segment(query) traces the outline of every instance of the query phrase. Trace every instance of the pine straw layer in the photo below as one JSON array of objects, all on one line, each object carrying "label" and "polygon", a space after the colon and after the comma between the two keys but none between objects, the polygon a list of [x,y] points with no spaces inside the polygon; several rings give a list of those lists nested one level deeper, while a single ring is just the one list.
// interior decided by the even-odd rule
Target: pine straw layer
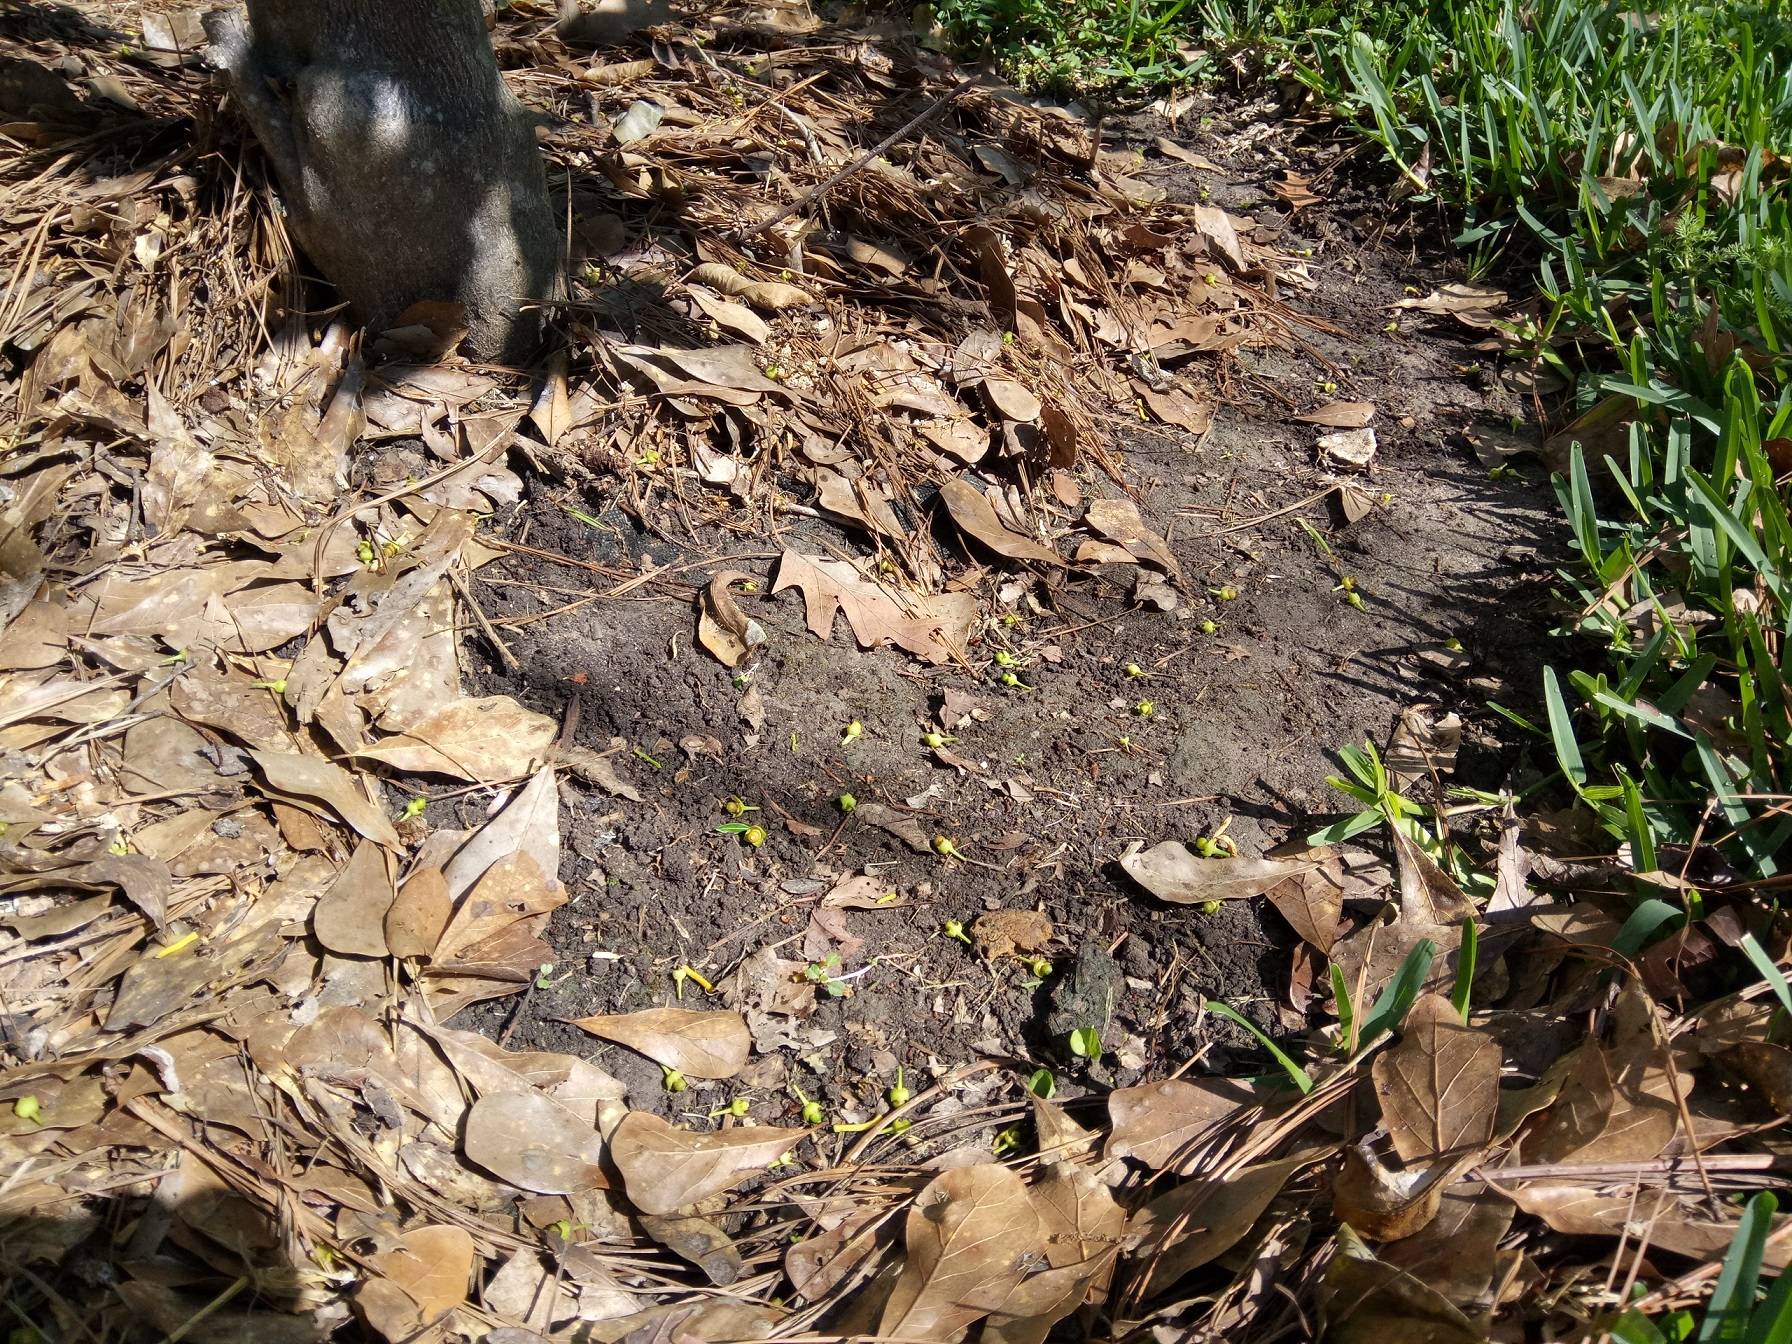
[{"label": "pine straw layer", "polygon": [[[1081,488],[1124,486],[1107,434],[1119,418],[1193,419],[1240,342],[1297,340],[1303,319],[1276,298],[1303,273],[1224,221],[1172,205],[1111,159],[1089,174],[1081,126],[974,86],[882,34],[818,27],[792,10],[727,11],[701,45],[671,28],[650,59],[588,61],[559,42],[540,6],[514,5],[496,34],[500,56],[525,99],[553,115],[544,144],[574,212],[569,357],[531,390],[507,371],[363,361],[339,330],[299,315],[306,296],[257,159],[200,69],[123,31],[31,16],[8,19],[8,55],[81,61],[81,103],[7,109],[0,231],[12,262],[0,308],[6,427],[0,706],[0,1245],[12,1315],[47,1338],[315,1339],[345,1329],[392,1340],[955,1339],[1222,1339],[1306,1338],[1459,1340],[1577,1335],[1638,1286],[1654,1308],[1699,1301],[1735,1226],[1734,1195],[1777,1180],[1792,1067],[1763,985],[1694,1010],[1682,976],[1727,976],[1745,926],[1783,963],[1785,934],[1741,907],[1626,964],[1607,949],[1640,883],[1620,866],[1540,866],[1562,900],[1544,909],[1508,825],[1466,1024],[1449,1005],[1471,903],[1413,844],[1394,843],[1395,896],[1317,853],[1274,879],[1367,1005],[1423,936],[1440,948],[1402,1032],[1354,1051],[1336,1026],[1311,1041],[1310,1090],[1171,1077],[1069,1115],[990,1062],[927,1081],[860,1135],[698,1123],[699,1140],[629,1111],[602,1071],[569,1056],[518,1055],[445,1024],[465,1005],[528,990],[558,902],[551,725],[511,705],[498,736],[429,719],[459,696],[464,574],[499,553],[475,522],[522,487],[505,462],[610,481],[647,525],[668,513],[746,534],[799,507],[857,527],[899,607],[990,583],[913,522],[932,486],[977,474],[1006,544],[1106,543],[1076,529]],[[388,766],[524,786],[474,839],[394,817]],[[936,116],[803,210],[753,231],[933,102]],[[343,495],[337,480],[362,434],[425,446]],[[648,98],[666,111],[653,136],[619,146],[610,119]],[[753,356],[721,366],[681,354],[761,323]],[[750,283],[796,286],[788,308],[728,291]],[[652,1048],[685,1061],[702,1029],[684,1024]],[[971,626],[914,651],[963,658]],[[668,578],[617,572],[617,592]]]}]

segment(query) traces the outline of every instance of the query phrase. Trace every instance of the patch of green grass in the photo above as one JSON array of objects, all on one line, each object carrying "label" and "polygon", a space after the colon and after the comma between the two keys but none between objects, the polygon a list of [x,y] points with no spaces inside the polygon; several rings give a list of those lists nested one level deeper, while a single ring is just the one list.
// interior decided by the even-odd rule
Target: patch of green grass
[{"label": "patch of green grass", "polygon": [[965,55],[991,57],[1007,77],[1023,89],[1063,95],[1125,97],[1193,79],[1203,67],[1182,45],[1189,31],[1186,0],[945,0],[923,7],[923,23],[936,25],[947,42]]},{"label": "patch of green grass", "polygon": [[1561,668],[1548,677],[1550,724],[1564,780],[1643,870],[1660,864],[1666,846],[1714,845],[1746,876],[1775,876],[1792,846],[1792,824],[1779,799],[1792,787],[1792,712],[1783,667],[1792,614],[1792,523],[1787,510],[1785,441],[1792,424],[1792,212],[1780,152],[1792,145],[1792,28],[1776,9],[1674,2],[1652,10],[1591,0],[1473,0],[1463,5],[1281,6],[1253,17],[1288,69],[1381,148],[1411,186],[1448,207],[1461,223],[1457,239],[1479,269],[1533,270],[1537,314],[1511,333],[1570,382],[1574,409],[1598,411],[1557,486],[1581,564],[1564,578],[1579,612],[1570,624],[1610,650],[1604,666]]}]

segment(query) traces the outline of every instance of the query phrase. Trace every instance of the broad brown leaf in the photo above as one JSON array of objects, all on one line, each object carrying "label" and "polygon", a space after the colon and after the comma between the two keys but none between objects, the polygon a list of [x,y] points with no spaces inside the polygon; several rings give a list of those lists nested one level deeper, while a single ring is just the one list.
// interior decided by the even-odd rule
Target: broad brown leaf
[{"label": "broad brown leaf", "polygon": [[462,1142],[467,1159],[516,1187],[542,1194],[568,1194],[609,1186],[601,1167],[604,1145],[594,1121],[579,1118],[572,1111],[536,1091],[506,1091],[483,1096],[467,1111]]},{"label": "broad brown leaf", "polygon": [[429,1321],[464,1301],[475,1259],[475,1244],[470,1234],[460,1227],[449,1225],[427,1225],[402,1234],[393,1248],[372,1256],[373,1267],[407,1294],[417,1305],[424,1320]]},{"label": "broad brown leaf", "polygon": [[1501,1056],[1499,1046],[1488,1036],[1463,1024],[1449,1001],[1435,994],[1422,995],[1409,1010],[1399,1045],[1375,1057],[1372,1070],[1383,1118],[1402,1161],[1413,1162],[1488,1144],[1493,1136]]},{"label": "broad brown leaf", "polygon": [[1030,537],[1011,531],[1000,520],[988,499],[967,481],[954,476],[941,484],[939,494],[955,525],[982,545],[1005,558],[1059,566],[1065,565],[1063,559],[1051,548]]},{"label": "broad brown leaf", "polygon": [[1162,1291],[1187,1273],[1224,1254],[1248,1234],[1294,1173],[1328,1155],[1330,1149],[1311,1149],[1280,1160],[1258,1164],[1220,1180],[1201,1178],[1190,1180],[1152,1201],[1129,1220],[1128,1231],[1138,1247],[1133,1253],[1143,1271],[1148,1271],[1153,1288]]},{"label": "broad brown leaf", "polygon": [[763,1170],[809,1135],[808,1130],[746,1125],[702,1134],[678,1129],[648,1112],[629,1112],[610,1136],[610,1155],[622,1174],[630,1201],[644,1213],[666,1215],[685,1209]]},{"label": "broad brown leaf", "polygon": [[1347,1225],[1339,1231],[1339,1249],[1327,1271],[1322,1291],[1327,1340],[1340,1344],[1485,1344],[1485,1337],[1462,1312],[1433,1289],[1406,1272],[1375,1258]]},{"label": "broad brown leaf", "polygon": [[1021,1283],[1029,1263],[1042,1252],[1043,1235],[1039,1217],[1018,1174],[1002,1166],[983,1164],[946,1171],[934,1179],[913,1201],[906,1220],[907,1259],[881,1315],[877,1334],[945,1342],[960,1339],[971,1324],[990,1313],[1004,1310]]},{"label": "broad brown leaf", "polygon": [[669,1068],[674,1068],[692,1078],[716,1079],[732,1077],[744,1067],[752,1050],[751,1033],[739,1013],[661,1008],[626,1014],[598,1015],[576,1020],[573,1024],[594,1035],[622,1044]]},{"label": "broad brown leaf", "polygon": [[1196,1081],[1177,1079],[1113,1090],[1108,1097],[1110,1129],[1104,1156],[1111,1159],[1131,1157],[1159,1170],[1170,1167],[1198,1137],[1221,1121],[1233,1117],[1256,1102],[1252,1093],[1242,1084],[1227,1079],[1207,1078]]}]

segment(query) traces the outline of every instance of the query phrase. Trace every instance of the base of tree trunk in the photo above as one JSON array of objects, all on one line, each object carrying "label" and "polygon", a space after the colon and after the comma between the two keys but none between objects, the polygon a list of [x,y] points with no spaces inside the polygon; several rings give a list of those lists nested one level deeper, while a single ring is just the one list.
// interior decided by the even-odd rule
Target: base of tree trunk
[{"label": "base of tree trunk", "polygon": [[310,259],[371,330],[386,329],[418,301],[451,302],[464,309],[469,348],[482,357],[519,363],[539,349],[543,327],[538,302],[559,293],[561,245],[547,197],[545,173],[531,122],[501,81],[477,0],[249,0],[248,17],[222,10],[205,16],[213,64],[224,71],[278,177],[291,231]]}]

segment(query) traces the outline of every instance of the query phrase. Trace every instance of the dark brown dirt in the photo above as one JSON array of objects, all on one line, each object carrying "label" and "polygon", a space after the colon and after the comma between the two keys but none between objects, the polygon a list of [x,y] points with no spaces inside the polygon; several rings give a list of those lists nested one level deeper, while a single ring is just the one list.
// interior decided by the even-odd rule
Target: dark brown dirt
[{"label": "dark brown dirt", "polygon": [[[620,736],[634,753],[617,757],[640,803],[565,783],[563,878],[577,898],[554,917],[559,979],[485,1019],[510,1042],[588,1053],[630,1085],[633,1105],[703,1112],[745,1093],[761,1121],[794,1117],[782,1059],[803,1091],[851,1119],[870,1115],[900,1061],[917,1091],[930,1073],[990,1052],[1049,1064],[1070,1093],[1081,1075],[1044,1027],[1047,994],[1013,958],[988,965],[941,928],[998,907],[1041,908],[1052,918],[1059,978],[1087,943],[1111,948],[1124,974],[1097,1079],[1123,1084],[1247,1046],[1240,1035],[1197,1023],[1201,995],[1223,998],[1273,1030],[1289,1025],[1290,934],[1260,902],[1233,902],[1216,914],[1158,903],[1127,880],[1115,862],[1129,845],[1228,832],[1248,854],[1307,832],[1341,802],[1324,784],[1330,748],[1369,736],[1381,742],[1401,708],[1426,701],[1464,716],[1463,780],[1496,787],[1518,762],[1486,700],[1530,706],[1555,514],[1537,480],[1492,481],[1462,443],[1463,428],[1521,411],[1517,397],[1483,384],[1465,332],[1425,317],[1386,332],[1393,302],[1451,277],[1445,264],[1399,257],[1373,239],[1386,202],[1357,220],[1325,203],[1290,216],[1268,189],[1279,166],[1311,167],[1314,155],[1259,109],[1211,104],[1183,122],[1181,141],[1226,168],[1221,176],[1161,163],[1151,176],[1183,199],[1207,199],[1280,230],[1285,250],[1311,249],[1315,290],[1283,297],[1318,324],[1294,327],[1305,348],[1245,347],[1211,373],[1228,403],[1203,438],[1120,424],[1117,436],[1146,520],[1168,537],[1189,579],[1177,611],[1135,610],[1118,584],[1084,573],[1009,590],[971,651],[980,671],[926,668],[894,650],[859,651],[842,630],[827,644],[808,634],[797,594],[744,599],[770,639],[750,682],[765,714],[757,733],[742,719],[743,688],[694,642],[694,589],[719,567],[751,571],[768,594],[771,557],[787,539],[853,554],[856,539],[799,516],[786,538],[699,531],[680,546],[644,532],[597,486],[577,495],[542,483],[511,519],[511,535],[542,549],[635,572],[644,560],[687,570],[632,594],[521,627],[507,637],[522,672],[487,666],[488,683],[552,714],[579,700],[577,742],[600,750]],[[687,964],[718,984],[761,947],[804,962],[832,944],[809,924],[822,891],[861,870],[901,897],[892,909],[844,911],[851,989],[790,1029],[798,1050],[736,1082],[669,1099],[655,1066],[566,1025],[565,1018],[672,1003],[675,967]],[[1331,399],[1374,400],[1380,455],[1364,486],[1384,504],[1350,527],[1326,501],[1262,519],[1323,489],[1312,428],[1291,416]],[[487,569],[477,597],[496,622],[558,607],[591,590],[589,573],[516,555]],[[974,864],[942,860],[837,809],[839,794],[912,811],[925,835],[948,834]],[[990,716],[959,729],[953,750],[977,766],[968,773],[938,762],[920,743],[946,691],[973,694]],[[770,839],[757,852],[717,829],[731,796],[758,806]],[[1449,676],[1415,649],[1459,639],[1469,665]],[[991,658],[1011,650],[1028,690],[1002,688]],[[1142,117],[1125,132],[1132,146],[1177,131]],[[1359,612],[1334,591],[1341,571],[1355,578],[1366,601]],[[1329,538],[1336,566],[1320,555],[1297,518]],[[1112,485],[1084,466],[1086,493],[1112,493]],[[719,742],[719,755],[679,747],[694,736]],[[483,806],[463,797],[462,825]]]}]

